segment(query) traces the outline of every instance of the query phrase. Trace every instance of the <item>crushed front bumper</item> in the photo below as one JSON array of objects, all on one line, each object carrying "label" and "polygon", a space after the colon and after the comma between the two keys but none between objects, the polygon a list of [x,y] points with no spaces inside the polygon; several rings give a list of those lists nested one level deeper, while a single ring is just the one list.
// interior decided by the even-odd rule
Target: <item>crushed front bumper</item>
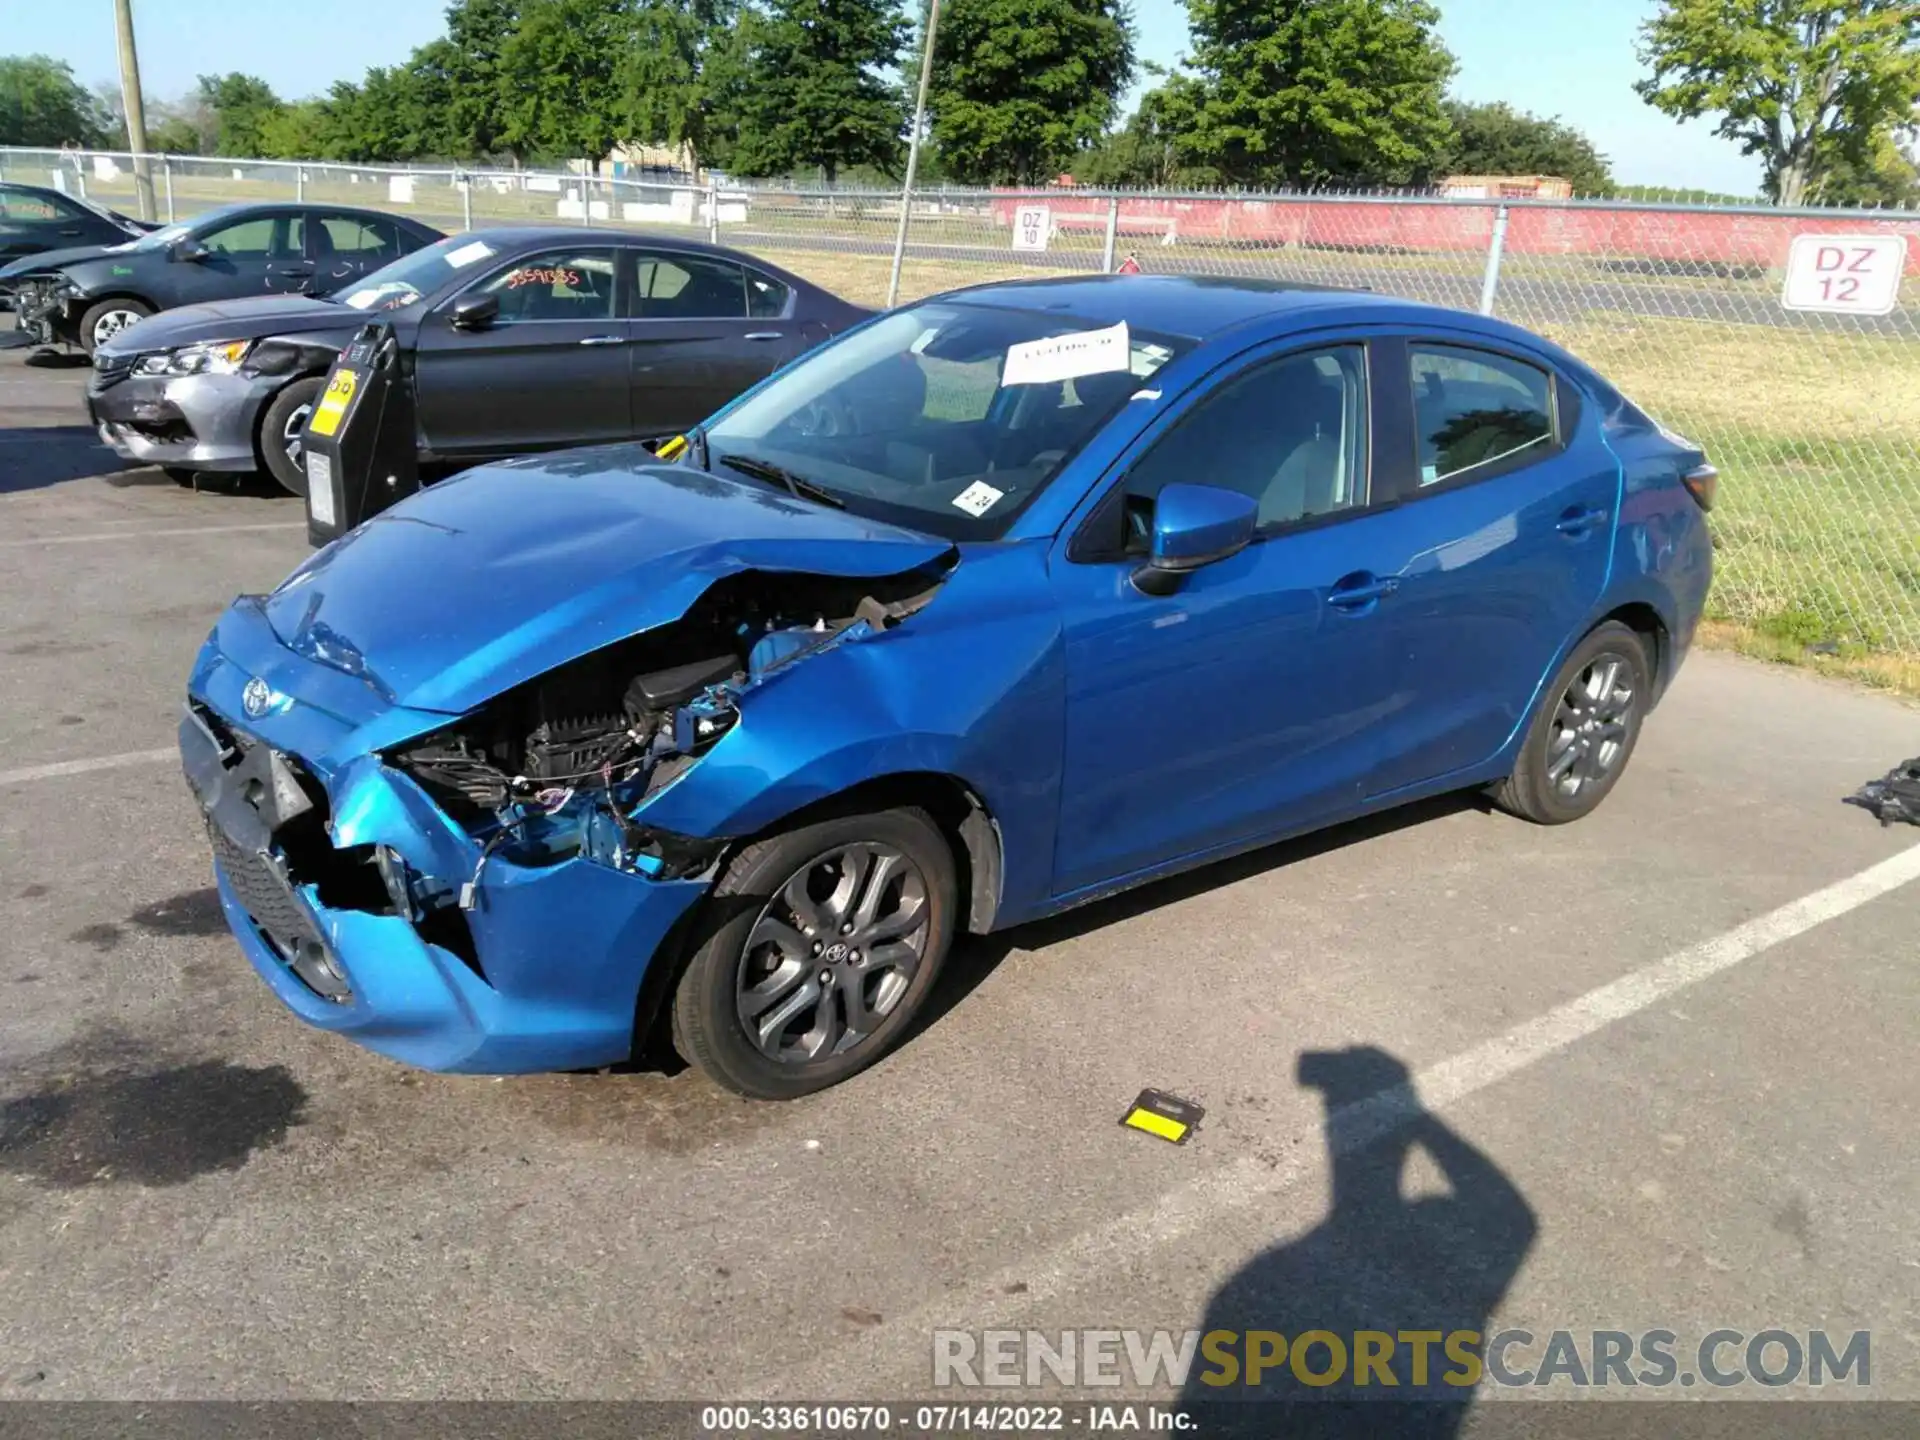
[{"label": "crushed front bumper", "polygon": [[[331,752],[353,732],[350,725],[286,697],[283,672],[272,677],[278,709],[245,721],[241,693],[258,672],[220,654],[211,641],[197,666],[179,736],[183,768],[213,834],[216,881],[227,921],[248,960],[286,1006],[307,1021],[403,1062],[438,1071],[516,1073],[593,1067],[623,1061],[632,1053],[641,982],[680,921],[707,890],[707,879],[660,880],[577,857],[542,866],[520,866],[496,854],[482,868],[480,847],[410,778],[368,753],[336,766]],[[425,886],[459,887],[479,876],[473,909],[446,906],[410,917],[387,900],[374,867],[375,847],[383,847]],[[292,747],[298,742],[317,758],[311,763]]]},{"label": "crushed front bumper", "polygon": [[101,351],[97,352],[87,394],[88,413],[103,442],[123,458],[139,463],[217,472],[251,472],[260,467],[253,439],[262,409],[284,377],[248,377],[242,374],[165,377],[132,374],[138,356]]},{"label": "crushed front bumper", "polygon": [[24,337],[23,343],[46,346],[77,343],[77,336],[69,311],[70,289],[63,276],[29,276],[12,283],[10,298],[16,335]]}]

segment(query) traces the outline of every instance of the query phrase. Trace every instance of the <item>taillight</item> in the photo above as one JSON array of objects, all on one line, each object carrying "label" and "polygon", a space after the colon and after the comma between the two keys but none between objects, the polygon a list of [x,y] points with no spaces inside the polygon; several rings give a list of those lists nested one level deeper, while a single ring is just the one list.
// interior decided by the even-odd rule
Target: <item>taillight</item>
[{"label": "taillight", "polygon": [[1682,476],[1682,483],[1692,497],[1704,511],[1710,511],[1714,506],[1717,490],[1718,470],[1710,463],[1702,463]]}]

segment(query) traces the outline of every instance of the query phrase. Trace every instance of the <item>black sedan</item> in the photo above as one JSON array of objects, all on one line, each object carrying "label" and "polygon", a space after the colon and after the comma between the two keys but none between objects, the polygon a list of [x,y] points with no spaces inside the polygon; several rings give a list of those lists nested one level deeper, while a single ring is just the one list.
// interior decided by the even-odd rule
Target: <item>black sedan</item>
[{"label": "black sedan", "polygon": [[306,492],[301,437],[312,405],[339,350],[374,313],[392,324],[413,389],[416,449],[423,466],[444,466],[593,442],[664,437],[685,430],[792,358],[871,314],[755,257],[721,247],[601,229],[501,228],[442,240],[322,299],[289,296],[186,307],[106,339],[95,352],[88,406],[104,440],[125,458],[161,466],[183,482],[194,472],[268,470],[288,491]]},{"label": "black sedan", "polygon": [[205,302],[271,294],[327,294],[441,238],[441,232],[404,217],[352,207],[295,203],[253,203],[221,207],[128,241],[55,250],[0,267],[0,288],[12,291],[17,328],[37,343],[76,345],[90,352],[135,322],[158,311]]},{"label": "black sedan", "polygon": [[118,245],[138,239],[155,227],[51,188],[6,182],[0,184],[0,266],[49,251],[84,246]]}]

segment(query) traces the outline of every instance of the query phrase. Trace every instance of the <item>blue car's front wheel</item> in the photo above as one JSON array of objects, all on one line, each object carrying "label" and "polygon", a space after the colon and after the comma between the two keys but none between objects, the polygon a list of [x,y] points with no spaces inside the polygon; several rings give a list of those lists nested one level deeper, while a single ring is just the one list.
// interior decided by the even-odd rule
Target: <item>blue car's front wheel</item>
[{"label": "blue car's front wheel", "polygon": [[713,926],[680,981],[674,1000],[674,1039],[686,1058],[727,1088],[758,1098],[792,1098],[830,1086],[875,1062],[902,1037],[931,988],[952,939],[956,873],[949,844],[925,812],[908,808],[837,817],[803,825],[748,845],[735,856],[712,896]]}]

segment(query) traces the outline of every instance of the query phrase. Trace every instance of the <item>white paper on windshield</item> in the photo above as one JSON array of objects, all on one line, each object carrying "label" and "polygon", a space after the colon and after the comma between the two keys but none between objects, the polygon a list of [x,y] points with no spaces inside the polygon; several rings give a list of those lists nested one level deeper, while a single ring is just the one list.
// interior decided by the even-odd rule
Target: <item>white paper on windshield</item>
[{"label": "white paper on windshield", "polygon": [[484,242],[475,241],[446,253],[445,259],[449,266],[457,269],[479,260],[490,257],[494,252]]},{"label": "white paper on windshield", "polygon": [[1004,496],[1004,492],[982,482],[974,482],[950,502],[953,506],[976,518],[981,517]]},{"label": "white paper on windshield", "polygon": [[1017,343],[1009,346],[1001,380],[1001,386],[1049,383],[1098,374],[1126,371],[1130,368],[1128,325],[1123,321],[1109,328],[1073,332],[1040,340]]},{"label": "white paper on windshield", "polygon": [[344,303],[353,308],[367,310],[395,296],[410,293],[411,287],[403,282],[389,282],[373,288],[357,291],[345,298]]}]

